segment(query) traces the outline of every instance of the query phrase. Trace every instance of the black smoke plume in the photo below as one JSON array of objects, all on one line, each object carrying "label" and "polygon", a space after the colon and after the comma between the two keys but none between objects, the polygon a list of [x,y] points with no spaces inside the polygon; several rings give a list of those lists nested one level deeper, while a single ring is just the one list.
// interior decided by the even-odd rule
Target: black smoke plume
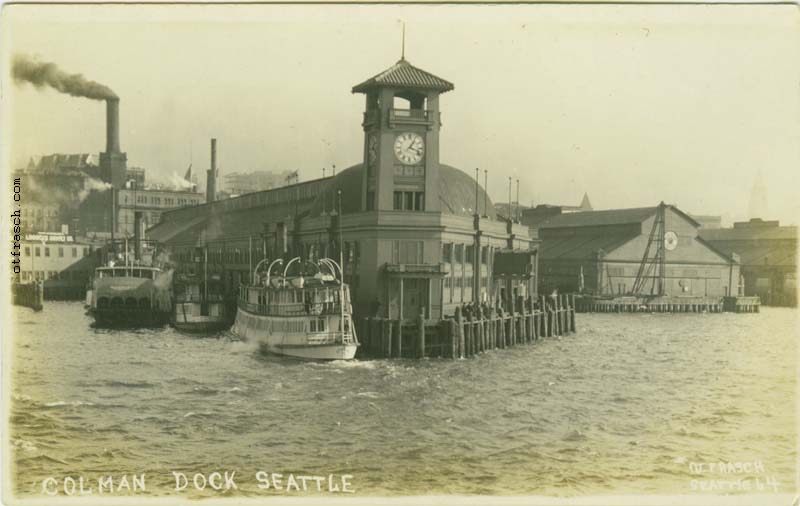
[{"label": "black smoke plume", "polygon": [[37,88],[49,86],[63,93],[78,97],[83,97],[96,100],[102,100],[118,98],[116,94],[107,86],[87,79],[81,74],[70,74],[60,69],[55,63],[43,62],[25,55],[18,54],[13,57],[12,70],[12,76],[18,82],[29,82]]}]

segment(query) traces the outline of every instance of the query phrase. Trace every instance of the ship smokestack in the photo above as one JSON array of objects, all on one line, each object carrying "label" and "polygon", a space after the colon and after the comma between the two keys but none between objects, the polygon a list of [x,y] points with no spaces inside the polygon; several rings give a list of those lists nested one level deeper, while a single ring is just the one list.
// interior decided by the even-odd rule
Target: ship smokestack
[{"label": "ship smokestack", "polygon": [[217,175],[216,152],[216,138],[211,138],[211,155],[210,168],[207,173],[206,198],[206,202],[213,202],[216,197],[216,179]]},{"label": "ship smokestack", "polygon": [[119,98],[106,98],[106,111],[107,115],[106,128],[106,153],[120,153],[119,126]]}]

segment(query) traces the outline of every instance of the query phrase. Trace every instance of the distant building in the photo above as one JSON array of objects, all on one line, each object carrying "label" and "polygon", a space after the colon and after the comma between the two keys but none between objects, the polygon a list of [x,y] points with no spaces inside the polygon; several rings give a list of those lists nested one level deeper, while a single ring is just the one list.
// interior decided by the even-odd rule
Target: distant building
[{"label": "distant building", "polygon": [[748,219],[759,219],[770,214],[769,211],[767,189],[764,179],[760,170],[759,170],[751,190],[748,209]]},{"label": "distant building", "polygon": [[797,226],[780,226],[779,221],[764,221],[760,219],[752,219],[747,222],[736,222],[732,228],[701,230],[700,235],[703,239],[718,249],[729,254],[736,253],[741,257],[741,269],[744,280],[744,295],[758,295],[764,304],[779,306],[797,306]]},{"label": "distant building", "polygon": [[593,210],[588,194],[585,193],[579,206],[540,204],[535,207],[530,208],[526,208],[521,211],[521,223],[532,229],[532,233],[536,234],[536,230],[540,224],[551,218],[559,215]]},{"label": "distant building", "polygon": [[722,227],[722,217],[713,215],[703,215],[689,214],[690,217],[699,223],[702,229],[717,229]]},{"label": "distant building", "polygon": [[117,195],[117,228],[116,233],[123,237],[134,237],[136,214],[139,214],[143,230],[158,223],[161,217],[161,213],[167,210],[189,206],[196,206],[204,203],[204,194],[187,191],[156,189],[138,189],[134,187],[118,190]]},{"label": "distant building", "polygon": [[[659,207],[579,212],[556,215],[539,225],[540,253],[540,291],[547,292],[557,289],[564,292],[577,292],[583,286],[584,292],[599,295],[620,295],[632,292],[638,275],[647,251],[649,259],[654,258],[661,242],[664,254],[664,296],[715,296],[737,295],[739,283],[739,264],[734,255],[722,252],[701,238],[699,234],[700,223],[673,206],[665,205],[663,209],[663,221],[664,239],[660,239]],[[657,267],[643,271],[644,294],[656,293],[655,287]]]},{"label": "distant building", "polygon": [[21,241],[20,254],[20,273],[16,280],[24,283],[36,280],[43,282],[45,299],[83,299],[89,282],[98,263],[98,258],[94,253],[97,246],[93,241],[77,240],[73,236],[63,233],[41,233],[39,234],[29,234]]},{"label": "distant building", "polygon": [[284,171],[279,173],[268,171],[255,171],[247,173],[241,173],[237,172],[223,175],[223,191],[232,196],[240,195],[282,187],[295,182],[293,179],[294,171]]},{"label": "distant building", "polygon": [[[201,204],[204,200],[203,195],[195,192],[156,185],[152,188],[146,184],[146,170],[139,167],[125,167],[124,185],[115,191],[116,208],[112,213],[110,184],[105,176],[96,156],[89,154],[53,154],[30,159],[25,169],[16,171],[15,175],[23,178],[23,183],[26,187],[26,197],[22,207],[23,233],[59,232],[66,226],[70,234],[82,236],[111,231],[113,218],[117,222],[113,233],[128,237],[133,235],[134,213],[139,210],[145,227],[157,223],[163,210],[171,208]],[[188,188],[194,187],[187,181]]]}]

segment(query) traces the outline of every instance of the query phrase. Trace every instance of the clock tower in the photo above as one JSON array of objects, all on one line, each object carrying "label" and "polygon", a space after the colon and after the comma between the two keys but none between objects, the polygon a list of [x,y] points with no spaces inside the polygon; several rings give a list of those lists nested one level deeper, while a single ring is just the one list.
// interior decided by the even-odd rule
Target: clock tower
[{"label": "clock tower", "polygon": [[440,211],[439,194],[439,132],[441,125],[439,106],[439,95],[454,88],[453,84],[414,66],[402,58],[395,65],[375,76],[353,87],[353,93],[364,93],[366,97],[366,107],[362,124],[364,131],[364,165],[362,186],[361,207],[363,211],[379,210],[416,211]]}]

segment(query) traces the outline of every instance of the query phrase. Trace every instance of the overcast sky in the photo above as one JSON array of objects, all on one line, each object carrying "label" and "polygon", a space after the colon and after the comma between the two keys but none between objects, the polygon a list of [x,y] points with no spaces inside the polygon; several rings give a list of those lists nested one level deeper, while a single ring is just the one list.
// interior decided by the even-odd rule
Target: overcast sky
[{"label": "overcast sky", "polygon": [[770,218],[796,223],[799,210],[796,176],[800,163],[800,17],[796,6],[591,6],[587,5],[471,6],[12,6],[3,9],[3,78],[4,128],[5,160],[17,168],[33,155],[103,151],[105,104],[11,82],[7,73],[12,52],[29,53],[109,86],[121,97],[121,143],[131,165],[146,167],[149,180],[183,173],[191,160],[195,169],[208,168],[208,138],[218,137],[221,171],[299,169],[302,181],[321,176],[323,167],[346,167],[361,161],[363,95],[352,95],[350,87],[396,63],[401,53],[401,19],[406,22],[406,58],[413,64],[454,83],[455,90],[442,96],[441,161],[473,174],[476,166],[490,171],[489,193],[495,201],[507,201],[507,176],[521,179],[520,202],[577,204],[587,191],[595,208],[650,206],[664,200],[692,213],[724,215],[727,220],[746,218],[751,188],[759,170],[768,189]]}]

